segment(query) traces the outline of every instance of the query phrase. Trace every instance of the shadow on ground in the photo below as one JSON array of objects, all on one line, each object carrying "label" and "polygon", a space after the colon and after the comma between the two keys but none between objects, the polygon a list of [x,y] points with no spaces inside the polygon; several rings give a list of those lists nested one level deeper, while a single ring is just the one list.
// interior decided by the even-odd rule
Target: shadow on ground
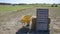
[{"label": "shadow on ground", "polygon": [[34,30],[32,29],[31,31],[29,28],[23,27],[16,32],[16,34],[29,34],[27,33],[32,34],[50,34],[49,25],[51,21],[49,17],[48,20],[48,30],[42,30],[36,31],[36,29]]},{"label": "shadow on ground", "polygon": [[27,34],[27,33],[29,30],[29,28],[23,27],[17,31],[16,34]]}]

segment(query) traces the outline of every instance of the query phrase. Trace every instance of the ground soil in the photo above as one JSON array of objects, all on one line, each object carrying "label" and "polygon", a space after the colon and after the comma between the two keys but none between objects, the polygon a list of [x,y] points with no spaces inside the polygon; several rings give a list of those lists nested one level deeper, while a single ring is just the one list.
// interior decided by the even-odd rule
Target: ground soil
[{"label": "ground soil", "polygon": [[[34,16],[36,16],[36,9],[39,8],[41,9],[43,7],[35,7],[37,8],[32,8],[20,10],[13,11],[2,14],[0,14],[0,34],[14,34],[23,26],[20,20],[23,15],[30,14]],[[60,9],[58,8],[46,8],[49,9],[49,18],[51,19],[50,28],[49,27],[50,31],[50,34],[60,34],[60,16],[59,12],[60,14]]]}]

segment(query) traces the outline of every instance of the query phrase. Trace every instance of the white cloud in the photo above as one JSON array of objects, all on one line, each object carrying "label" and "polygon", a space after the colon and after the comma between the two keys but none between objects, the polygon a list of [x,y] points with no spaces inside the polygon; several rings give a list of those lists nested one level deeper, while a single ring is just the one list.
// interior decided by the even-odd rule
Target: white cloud
[{"label": "white cloud", "polygon": [[4,2],[11,3],[60,3],[60,0],[0,0],[0,2]]}]

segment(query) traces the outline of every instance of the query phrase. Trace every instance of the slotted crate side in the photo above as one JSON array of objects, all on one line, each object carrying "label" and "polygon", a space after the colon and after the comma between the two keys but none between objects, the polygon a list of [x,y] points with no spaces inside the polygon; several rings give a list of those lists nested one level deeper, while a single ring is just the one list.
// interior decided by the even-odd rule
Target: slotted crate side
[{"label": "slotted crate side", "polygon": [[37,21],[35,22],[39,23],[43,22],[44,23],[48,23],[48,19],[37,19]]},{"label": "slotted crate side", "polygon": [[48,24],[44,23],[38,23],[36,26],[36,30],[47,30],[48,28]]},{"label": "slotted crate side", "polygon": [[37,9],[37,13],[36,18],[37,16],[36,23],[36,30],[47,30],[48,26],[48,9]]}]

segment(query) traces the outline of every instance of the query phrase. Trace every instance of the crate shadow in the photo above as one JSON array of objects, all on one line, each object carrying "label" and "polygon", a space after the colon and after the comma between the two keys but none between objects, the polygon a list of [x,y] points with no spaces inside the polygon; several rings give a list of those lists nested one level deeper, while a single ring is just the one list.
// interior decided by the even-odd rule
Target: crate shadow
[{"label": "crate shadow", "polygon": [[49,25],[51,21],[49,17],[48,20],[48,30],[38,30],[40,31],[32,30],[28,29],[30,28],[23,27],[16,32],[16,34],[27,34],[29,31],[29,34],[50,34]]}]

